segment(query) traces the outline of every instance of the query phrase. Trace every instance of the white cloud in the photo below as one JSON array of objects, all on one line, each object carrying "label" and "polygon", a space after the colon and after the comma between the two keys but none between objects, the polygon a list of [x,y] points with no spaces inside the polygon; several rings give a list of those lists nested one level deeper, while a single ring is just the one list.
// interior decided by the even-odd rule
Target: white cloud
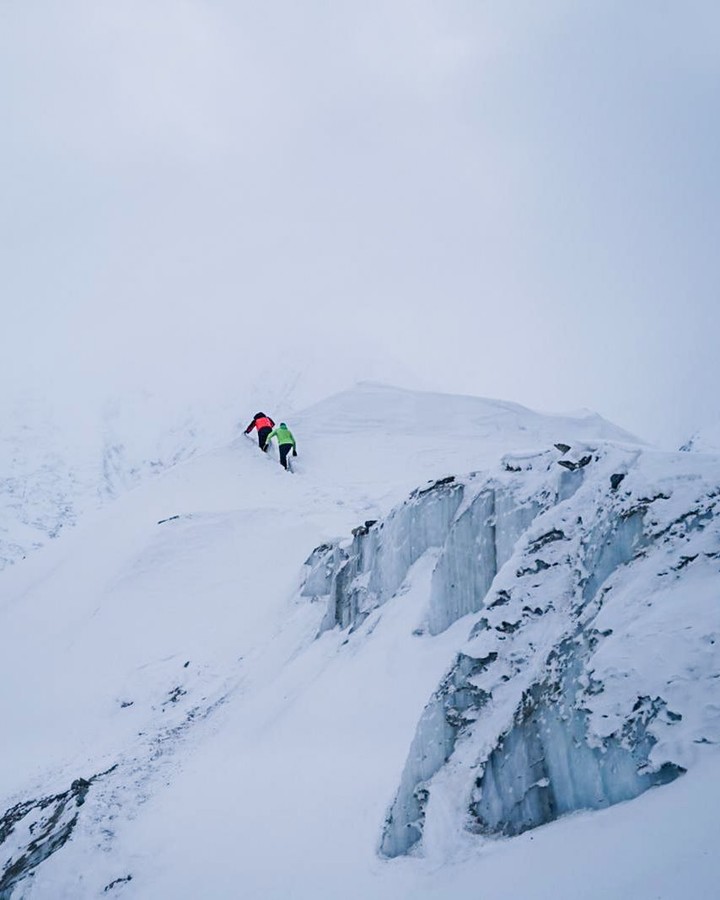
[{"label": "white cloud", "polygon": [[573,3],[371,2],[356,5],[160,0],[108,3],[46,0],[0,7],[0,109],[7,137],[0,147],[2,312],[1,381],[72,394],[163,381],[181,393],[191,385],[250,379],[279,346],[297,369],[326,352],[328,390],[346,377],[342,348],[354,344],[370,370],[379,366],[421,372],[428,386],[498,396],[546,408],[594,407],[632,430],[655,436],[680,434],[716,409],[717,257],[718,208],[716,87],[720,68],[714,50],[720,15],[713,3],[582,6]]}]

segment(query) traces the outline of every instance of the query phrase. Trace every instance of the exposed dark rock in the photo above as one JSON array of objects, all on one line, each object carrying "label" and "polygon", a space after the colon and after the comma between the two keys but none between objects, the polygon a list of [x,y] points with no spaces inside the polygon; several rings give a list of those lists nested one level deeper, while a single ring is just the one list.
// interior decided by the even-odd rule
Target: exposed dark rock
[{"label": "exposed dark rock", "polygon": [[363,536],[367,534],[372,527],[376,524],[378,520],[374,519],[372,520],[367,520],[361,525],[353,529],[351,533],[354,537]]},{"label": "exposed dark rock", "polygon": [[610,480],[611,484],[611,488],[613,491],[617,489],[626,476],[626,473],[616,473],[611,476]]},{"label": "exposed dark rock", "polygon": [[498,659],[498,652],[492,651],[487,656],[478,658],[476,660],[476,667],[475,672],[476,674],[485,670]]},{"label": "exposed dark rock", "polygon": [[325,554],[333,548],[333,545],[328,543],[324,543],[317,546],[312,552],[305,564],[309,564],[311,559],[313,560]]},{"label": "exposed dark rock", "polygon": [[450,475],[439,479],[438,479],[430,483],[427,487],[416,490],[411,496],[421,496],[442,486],[455,482],[455,475]]},{"label": "exposed dark rock", "polygon": [[537,574],[540,572],[551,568],[552,565],[539,558],[534,561],[535,562],[534,566],[521,569],[516,572],[517,577],[522,577],[531,574]]},{"label": "exposed dark rock", "polygon": [[584,455],[579,461],[575,462],[571,460],[559,460],[557,464],[571,471],[577,470],[586,466],[592,461],[592,455]]},{"label": "exposed dark rock", "polygon": [[564,443],[554,443],[554,447],[564,454],[568,452],[571,448],[571,446]]},{"label": "exposed dark rock", "polygon": [[540,616],[544,614],[544,610],[539,607],[532,608],[528,606],[524,606],[522,611],[527,615]]},{"label": "exposed dark rock", "polygon": [[536,552],[547,544],[560,540],[564,540],[566,536],[562,530],[556,529],[552,529],[529,544],[529,552]]},{"label": "exposed dark rock", "polygon": [[19,828],[27,830],[32,839],[18,851],[18,855],[7,863],[0,879],[0,899],[9,900],[19,882],[32,875],[35,868],[64,845],[70,837],[76,825],[80,809],[92,784],[97,780],[113,771],[115,766],[88,779],[80,778],[73,781],[69,789],[61,793],[38,799],[20,802],[8,810],[0,819],[0,846]]},{"label": "exposed dark rock", "polygon": [[502,589],[497,592],[496,599],[487,605],[487,609],[490,610],[506,604],[510,601],[511,597],[507,590]]},{"label": "exposed dark rock", "polygon": [[168,695],[168,698],[163,705],[165,705],[168,703],[177,703],[180,698],[181,697],[186,695],[188,692],[179,686],[177,686],[171,690]]},{"label": "exposed dark rock", "polygon": [[111,890],[117,886],[121,884],[131,882],[133,877],[131,873],[126,876],[117,878],[104,887],[103,892],[107,892]]}]

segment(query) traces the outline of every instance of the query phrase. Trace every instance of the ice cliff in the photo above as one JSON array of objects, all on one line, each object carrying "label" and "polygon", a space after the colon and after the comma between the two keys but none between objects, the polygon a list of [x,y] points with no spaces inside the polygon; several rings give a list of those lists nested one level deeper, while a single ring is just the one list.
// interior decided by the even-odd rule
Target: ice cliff
[{"label": "ice cliff", "polygon": [[302,594],[327,603],[321,631],[338,627],[352,634],[370,631],[385,602],[402,595],[420,558],[430,558],[425,624],[413,639],[430,641],[462,619],[466,636],[421,717],[380,837],[381,854],[391,857],[418,851],[424,841],[442,841],[448,815],[457,818],[469,832],[514,835],[578,809],[596,809],[635,797],[651,786],[671,781],[692,765],[697,745],[720,742],[720,716],[716,698],[720,667],[720,596],[718,590],[720,563],[720,473],[718,463],[682,454],[663,454],[596,442],[589,445],[559,445],[543,453],[507,455],[498,471],[461,477],[448,476],[417,490],[383,520],[362,523],[351,538],[321,545],[310,557]]}]

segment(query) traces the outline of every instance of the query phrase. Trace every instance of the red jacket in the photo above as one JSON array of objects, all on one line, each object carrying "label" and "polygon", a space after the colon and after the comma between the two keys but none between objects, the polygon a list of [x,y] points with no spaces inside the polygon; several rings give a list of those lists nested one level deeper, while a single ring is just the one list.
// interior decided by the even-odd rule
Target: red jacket
[{"label": "red jacket", "polygon": [[246,429],[245,432],[247,434],[256,427],[259,431],[262,428],[274,428],[275,424],[271,418],[267,416],[256,416]]}]

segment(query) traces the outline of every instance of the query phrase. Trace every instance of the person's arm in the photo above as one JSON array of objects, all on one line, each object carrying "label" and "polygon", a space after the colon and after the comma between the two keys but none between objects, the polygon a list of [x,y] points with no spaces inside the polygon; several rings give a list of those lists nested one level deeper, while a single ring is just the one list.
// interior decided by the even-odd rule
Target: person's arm
[{"label": "person's arm", "polygon": [[249,434],[253,429],[256,425],[256,421],[254,418],[245,430],[244,434]]},{"label": "person's arm", "polygon": [[293,452],[293,456],[297,456],[297,452],[296,443],[294,437],[290,431],[289,433],[291,440],[293,449],[292,454]]},{"label": "person's arm", "polygon": [[268,435],[265,442],[267,444],[269,444],[272,438],[276,436],[277,429],[273,429]]}]

